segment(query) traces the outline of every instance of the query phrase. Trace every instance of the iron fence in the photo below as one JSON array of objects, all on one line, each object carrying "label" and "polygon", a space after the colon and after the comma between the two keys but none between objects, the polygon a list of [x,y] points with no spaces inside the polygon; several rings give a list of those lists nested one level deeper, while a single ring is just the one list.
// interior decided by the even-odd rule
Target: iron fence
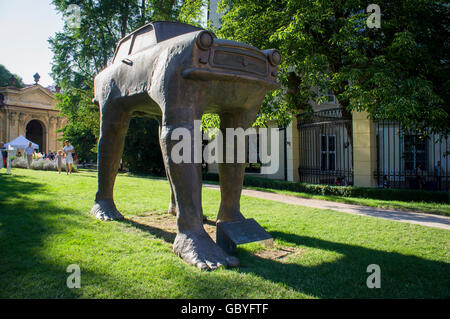
[{"label": "iron fence", "polygon": [[299,177],[301,182],[319,184],[342,185],[353,185],[352,120],[351,115],[344,112],[340,109],[336,108],[316,112],[311,114],[305,113],[298,116],[299,141],[300,149]]},{"label": "iron fence", "polygon": [[[402,188],[432,190],[448,190],[450,186],[450,137],[428,133],[424,134],[409,130],[403,130],[397,122],[384,120],[375,122],[377,138],[377,168],[373,173],[379,187],[390,188]],[[353,185],[353,153],[352,116],[338,108],[309,113],[303,113],[298,116],[300,155],[299,173],[300,181],[315,184],[346,185]]]},{"label": "iron fence", "polygon": [[419,134],[418,132],[409,130],[403,130],[398,123],[391,121],[385,120],[376,122],[377,142],[377,169],[374,174],[378,182],[378,187],[393,188],[402,188],[432,190],[448,190],[450,186],[450,162],[449,158],[450,152],[450,142],[448,137],[432,134]]}]

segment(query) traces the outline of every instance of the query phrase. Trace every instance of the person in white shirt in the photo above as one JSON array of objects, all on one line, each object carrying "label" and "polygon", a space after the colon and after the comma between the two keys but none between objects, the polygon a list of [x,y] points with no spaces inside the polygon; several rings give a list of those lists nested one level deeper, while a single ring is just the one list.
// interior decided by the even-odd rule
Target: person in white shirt
[{"label": "person in white shirt", "polygon": [[28,147],[25,148],[25,152],[27,159],[27,167],[30,168],[31,168],[32,161],[34,152],[34,148],[32,146],[32,142],[30,142]]},{"label": "person in white shirt", "polygon": [[73,162],[73,158],[72,153],[76,152],[75,151],[73,146],[71,145],[70,144],[69,140],[66,140],[65,143],[64,152],[66,155],[65,159],[66,165],[66,175],[71,174],[72,166]]}]

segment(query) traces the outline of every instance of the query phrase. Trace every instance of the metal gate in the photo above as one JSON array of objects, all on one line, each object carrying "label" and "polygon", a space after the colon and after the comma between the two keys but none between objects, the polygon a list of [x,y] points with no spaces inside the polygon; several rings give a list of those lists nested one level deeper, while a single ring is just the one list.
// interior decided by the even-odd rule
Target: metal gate
[{"label": "metal gate", "polygon": [[352,119],[351,114],[344,112],[339,108],[335,108],[312,113],[303,113],[298,116],[298,121],[300,153],[299,176],[301,182],[317,184],[344,185],[353,185],[353,164],[352,129]]}]

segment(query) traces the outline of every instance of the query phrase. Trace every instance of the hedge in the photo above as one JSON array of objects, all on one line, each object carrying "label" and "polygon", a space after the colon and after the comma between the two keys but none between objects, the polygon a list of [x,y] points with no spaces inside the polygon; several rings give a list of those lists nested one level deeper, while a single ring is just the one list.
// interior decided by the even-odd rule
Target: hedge
[{"label": "hedge", "polygon": [[[40,158],[41,159],[33,159],[31,166],[31,169],[36,170],[57,171],[56,159],[52,161],[48,158],[44,159]],[[13,159],[11,163],[11,167],[16,168],[27,168],[27,160],[22,157],[18,157]],[[77,172],[78,170],[76,164],[72,164],[72,172]],[[62,167],[61,169],[64,173],[65,169],[65,162],[63,159],[62,163]]]},{"label": "hedge", "polygon": [[[406,201],[425,202],[450,203],[450,193],[442,191],[431,191],[385,188],[368,188],[353,186],[339,186],[312,184],[269,179],[250,176],[244,176],[244,186],[249,186],[297,192],[320,195],[331,195],[345,197],[367,198],[372,199]],[[219,181],[219,176],[215,173],[203,173],[203,180],[210,181]]]}]

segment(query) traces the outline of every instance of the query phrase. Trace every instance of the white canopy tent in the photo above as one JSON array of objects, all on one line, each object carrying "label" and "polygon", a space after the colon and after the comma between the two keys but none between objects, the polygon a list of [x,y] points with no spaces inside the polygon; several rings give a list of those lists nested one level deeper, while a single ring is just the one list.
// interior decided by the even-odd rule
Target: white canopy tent
[{"label": "white canopy tent", "polygon": [[[30,141],[23,136],[21,134],[20,136],[13,140],[5,144],[5,148],[8,148],[9,145],[16,149],[24,149],[29,146]],[[39,149],[39,145],[35,143],[32,143],[32,147],[35,149]]]}]

